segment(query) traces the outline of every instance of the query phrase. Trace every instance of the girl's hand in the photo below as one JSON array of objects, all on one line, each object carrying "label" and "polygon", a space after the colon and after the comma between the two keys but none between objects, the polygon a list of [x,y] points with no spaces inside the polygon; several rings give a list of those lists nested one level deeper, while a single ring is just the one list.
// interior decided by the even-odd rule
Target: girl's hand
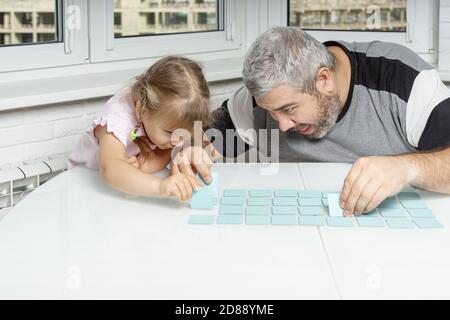
[{"label": "girl's hand", "polygon": [[127,158],[127,162],[133,166],[134,167],[139,169],[140,167],[139,162],[136,156],[132,156],[132,157]]},{"label": "girl's hand", "polygon": [[192,190],[198,191],[199,187],[204,187],[199,180],[192,176],[186,174],[178,173],[172,175],[161,181],[159,189],[162,196],[175,196],[178,200],[183,202],[189,200],[192,196]]},{"label": "girl's hand", "polygon": [[152,155],[145,157],[141,154],[127,158],[126,159],[127,163],[140,170],[145,173],[149,174],[157,172],[162,170],[167,167],[170,161],[171,153],[170,149],[163,150],[159,149],[155,149]]},{"label": "girl's hand", "polygon": [[139,169],[143,169],[145,164],[145,158],[140,154],[136,155],[138,156],[132,156],[128,158],[127,157],[127,162],[133,166]]}]

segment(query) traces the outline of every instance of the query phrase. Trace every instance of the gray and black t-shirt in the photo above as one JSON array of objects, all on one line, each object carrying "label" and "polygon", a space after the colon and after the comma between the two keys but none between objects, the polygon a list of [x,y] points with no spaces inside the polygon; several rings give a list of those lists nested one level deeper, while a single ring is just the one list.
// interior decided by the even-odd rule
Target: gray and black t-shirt
[{"label": "gray and black t-shirt", "polygon": [[[325,42],[325,46],[338,46],[344,50],[350,60],[351,66],[351,82],[347,100],[333,129],[321,140],[310,140],[298,133],[289,131],[285,132],[279,131],[279,154],[281,162],[319,161],[324,162],[353,162],[360,157],[374,155],[395,155],[422,150],[429,150],[450,145],[450,91],[442,82],[437,71],[406,47],[396,44],[377,41],[366,43],[333,42]],[[252,145],[258,146],[258,135],[252,137],[248,133],[249,129],[278,129],[278,124],[266,111],[256,105],[255,101],[246,88],[242,87],[234,93],[232,97],[223,103],[222,107],[214,111],[215,121],[212,127],[219,130],[225,135],[226,128],[236,130],[240,143],[228,147],[226,138],[222,145],[214,145],[227,157],[233,157],[245,151]],[[265,154],[271,150],[259,150]]]}]

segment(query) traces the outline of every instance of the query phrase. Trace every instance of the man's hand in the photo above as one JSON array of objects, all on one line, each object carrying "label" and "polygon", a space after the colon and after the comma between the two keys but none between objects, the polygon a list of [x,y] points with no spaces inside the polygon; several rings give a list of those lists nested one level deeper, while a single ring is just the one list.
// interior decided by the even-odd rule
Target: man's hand
[{"label": "man's hand", "polygon": [[174,159],[172,159],[171,170],[171,174],[183,173],[188,175],[195,176],[195,171],[199,173],[202,178],[207,184],[211,183],[211,173],[212,161],[208,153],[208,151],[201,147],[197,146],[190,146],[179,151],[176,155]]},{"label": "man's hand", "polygon": [[385,157],[373,156],[371,157],[364,157],[357,160],[352,167],[345,180],[340,200],[345,216],[358,215],[374,210],[382,201],[388,197],[396,194],[402,190],[405,185],[409,184],[412,180],[413,170],[407,161],[401,156],[387,156]]}]

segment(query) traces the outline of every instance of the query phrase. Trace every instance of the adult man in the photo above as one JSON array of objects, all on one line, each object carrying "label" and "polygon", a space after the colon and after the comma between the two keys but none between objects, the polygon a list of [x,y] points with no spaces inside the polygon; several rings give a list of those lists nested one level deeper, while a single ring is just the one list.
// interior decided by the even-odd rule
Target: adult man
[{"label": "adult man", "polygon": [[[244,63],[243,76],[245,87],[240,89],[214,113],[216,121],[212,127],[226,134],[226,129],[280,129],[280,140],[279,147],[280,162],[316,161],[333,162],[355,162],[346,179],[341,194],[341,204],[345,215],[359,214],[373,210],[384,199],[399,192],[405,185],[409,184],[432,191],[450,193],[450,91],[441,81],[437,72],[413,52],[401,45],[379,42],[363,43],[327,42],[322,44],[297,27],[276,27],[259,36],[250,49]],[[246,135],[238,134],[245,144],[245,148],[227,147],[225,138],[222,145],[214,145],[225,157],[236,156],[250,147],[251,142]]]}]

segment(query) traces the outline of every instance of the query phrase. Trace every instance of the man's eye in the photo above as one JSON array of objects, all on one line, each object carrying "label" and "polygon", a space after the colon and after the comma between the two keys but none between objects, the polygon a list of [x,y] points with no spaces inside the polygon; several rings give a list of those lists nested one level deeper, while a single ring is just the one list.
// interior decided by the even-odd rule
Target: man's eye
[{"label": "man's eye", "polygon": [[292,113],[294,111],[295,107],[292,107],[284,109],[284,112],[287,113]]}]

